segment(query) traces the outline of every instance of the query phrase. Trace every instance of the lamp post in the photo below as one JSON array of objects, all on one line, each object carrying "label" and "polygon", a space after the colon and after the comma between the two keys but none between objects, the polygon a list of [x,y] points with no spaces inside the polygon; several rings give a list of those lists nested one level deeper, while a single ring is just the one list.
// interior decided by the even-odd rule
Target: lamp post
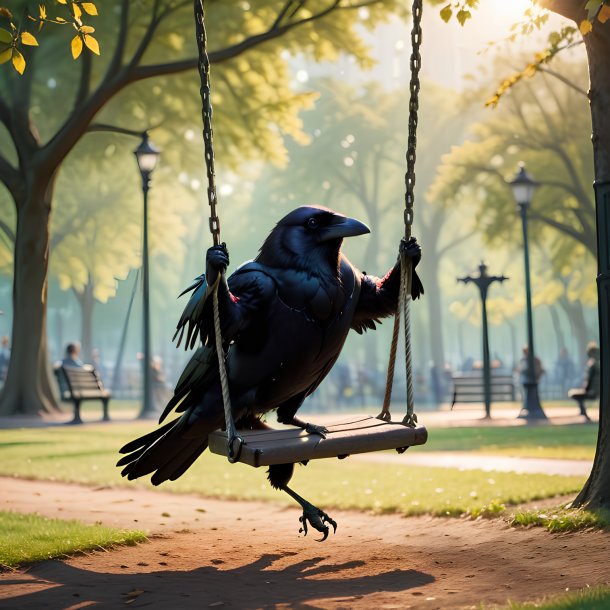
[{"label": "lamp post", "polygon": [[142,267],[143,302],[143,402],[139,417],[143,418],[154,416],[155,408],[152,397],[150,326],[149,263],[148,240],[148,194],[150,186],[150,177],[158,162],[160,151],[148,140],[148,133],[144,132],[142,136],[142,141],[134,152],[142,178],[143,204],[143,244]]},{"label": "lamp post", "polygon": [[482,304],[482,320],[483,342],[483,375],[484,389],[485,411],[485,418],[491,418],[491,377],[490,362],[487,312],[486,303],[489,286],[494,282],[503,282],[508,279],[506,276],[491,276],[487,274],[487,265],[482,261],[479,266],[479,277],[465,276],[457,280],[466,284],[472,282],[479,288]]},{"label": "lamp post", "polygon": [[527,364],[523,383],[525,391],[523,405],[519,417],[528,420],[547,419],[540,403],[538,391],[538,383],[535,370],[535,358],[533,332],[533,319],[532,312],[528,233],[528,212],[535,189],[538,185],[525,170],[525,164],[521,161],[518,171],[512,180],[508,182],[518,207],[522,222],[524,257],[526,300],[527,338]]}]

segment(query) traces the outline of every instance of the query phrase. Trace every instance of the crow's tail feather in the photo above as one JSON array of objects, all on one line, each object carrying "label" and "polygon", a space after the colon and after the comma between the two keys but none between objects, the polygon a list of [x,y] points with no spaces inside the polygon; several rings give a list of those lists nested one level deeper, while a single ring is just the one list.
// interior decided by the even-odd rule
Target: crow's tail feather
[{"label": "crow's tail feather", "polygon": [[207,447],[208,443],[207,434],[196,438],[187,438],[183,437],[185,416],[182,416],[147,434],[125,445],[119,452],[129,454],[117,461],[117,466],[125,466],[120,474],[131,480],[147,475],[154,472],[151,481],[155,486],[167,480],[175,480],[185,472]]}]

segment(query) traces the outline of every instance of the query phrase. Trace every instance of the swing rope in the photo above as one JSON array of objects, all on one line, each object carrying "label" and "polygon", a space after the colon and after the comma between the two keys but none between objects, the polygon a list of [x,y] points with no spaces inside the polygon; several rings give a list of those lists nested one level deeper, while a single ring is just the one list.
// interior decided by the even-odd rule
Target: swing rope
[{"label": "swing rope", "polygon": [[[207,191],[208,201],[210,208],[209,227],[213,237],[214,246],[221,245],[220,238],[220,222],[217,212],[217,194],[215,180],[215,174],[212,120],[212,108],[210,94],[210,64],[207,52],[207,36],[205,28],[204,9],[204,0],[194,0],[194,7],[198,53],[198,69],[200,77],[200,93],[202,104],[203,138],[208,187]],[[221,276],[219,274],[212,288],[215,344],[218,360],[225,419],[225,423],[228,441],[228,457],[230,462],[234,462],[239,458],[239,454],[243,441],[237,434],[233,417],[222,337],[219,311],[218,292]]]},{"label": "swing rope", "polygon": [[[391,421],[390,405],[395,368],[401,316],[404,320],[406,389],[407,411],[402,423],[415,428],[418,419],[414,411],[414,402],[410,312],[412,269],[411,259],[401,252],[401,270],[398,306],[394,321],[383,406],[378,418],[387,421]],[[414,0],[412,7],[413,24],[411,34],[412,51],[410,59],[410,90],[407,151],[406,156],[407,169],[405,176],[405,208],[404,213],[405,241],[411,237],[411,230],[414,216],[416,144],[419,102],[421,57],[420,50],[422,39],[421,23],[423,4],[422,0]]]}]

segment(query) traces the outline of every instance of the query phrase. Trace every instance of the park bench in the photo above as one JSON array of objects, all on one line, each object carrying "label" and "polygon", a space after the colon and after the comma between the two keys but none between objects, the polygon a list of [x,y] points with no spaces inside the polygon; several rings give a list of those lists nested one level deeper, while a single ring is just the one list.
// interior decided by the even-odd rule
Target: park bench
[{"label": "park bench", "polygon": [[60,364],[53,368],[59,384],[61,399],[66,402],[72,402],[74,406],[74,418],[71,423],[76,424],[82,423],[80,412],[80,408],[81,402],[88,400],[101,400],[103,407],[103,421],[109,421],[108,404],[112,394],[105,388],[97,372],[92,366],[88,365],[81,367],[73,367]]},{"label": "park bench", "polygon": [[[453,404],[460,403],[479,403],[485,401],[483,375],[482,371],[477,371],[466,373],[457,373],[452,375],[453,391]],[[491,377],[491,402],[507,402],[515,400],[515,389],[513,377],[509,374],[496,374],[492,372]]]}]

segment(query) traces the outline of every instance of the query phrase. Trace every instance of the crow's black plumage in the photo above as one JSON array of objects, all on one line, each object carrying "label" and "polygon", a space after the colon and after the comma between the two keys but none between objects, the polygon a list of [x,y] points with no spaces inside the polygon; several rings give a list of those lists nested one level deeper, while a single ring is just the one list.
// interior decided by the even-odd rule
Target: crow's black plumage
[{"label": "crow's black plumage", "polygon": [[[233,412],[238,427],[260,427],[260,415],[276,409],[279,422],[299,426],[324,435],[325,429],[300,421],[296,414],[304,399],[316,389],[335,363],[350,329],[361,333],[396,311],[401,269],[398,263],[381,279],[367,275],[353,267],[341,251],[342,238],[368,233],[368,228],[358,221],[318,206],[303,206],[281,219],[264,242],[256,259],[241,266],[225,281],[223,273],[229,262],[224,246],[211,247],[207,252],[206,271],[188,290],[193,292],[177,327],[178,344],[184,339],[188,348],[200,344],[185,369],[161,418],[160,423],[174,410],[182,415],[152,432],[125,445],[120,452],[128,454],[119,461],[123,476],[133,479],[152,473],[152,482],[157,485],[166,480],[174,480],[183,474],[206,448],[209,433],[224,426],[224,416],[214,337],[211,290],[219,280],[219,309]],[[304,506],[303,526],[306,530],[307,522],[326,534],[328,529],[323,522],[331,520],[287,487],[293,466],[270,467],[269,476],[272,486],[286,491]],[[400,245],[416,265],[420,257],[420,249],[414,239]],[[412,283],[412,295],[415,299],[424,291],[415,271]]]}]

